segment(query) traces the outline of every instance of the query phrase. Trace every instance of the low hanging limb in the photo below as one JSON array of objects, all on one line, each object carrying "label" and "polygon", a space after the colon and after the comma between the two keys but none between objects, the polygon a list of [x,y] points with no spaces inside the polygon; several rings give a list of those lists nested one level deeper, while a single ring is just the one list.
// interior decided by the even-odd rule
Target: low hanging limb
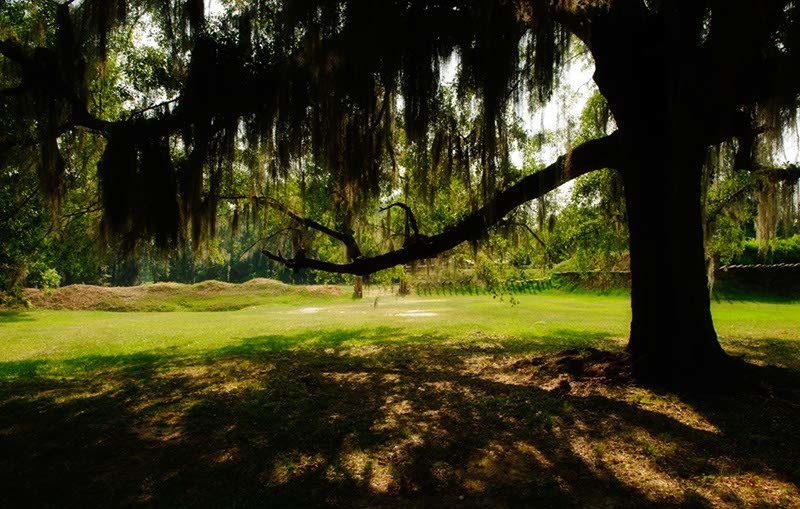
[{"label": "low hanging limb", "polygon": [[595,170],[618,167],[623,149],[619,135],[615,132],[608,136],[583,143],[543,170],[527,176],[507,189],[497,193],[491,201],[450,228],[436,235],[426,237],[424,242],[417,242],[377,256],[356,258],[347,263],[335,263],[306,257],[305,252],[298,253],[292,258],[285,258],[281,253],[275,254],[265,249],[262,253],[270,259],[293,269],[311,269],[335,273],[343,273],[363,276],[385,269],[420,259],[430,258],[455,247],[465,241],[478,239],[486,229],[499,223],[510,211],[526,202],[539,197],[580,176]]},{"label": "low hanging limb", "polygon": [[270,207],[280,211],[299,223],[307,227],[321,232],[336,240],[338,240],[346,246],[349,258],[354,259],[361,257],[361,252],[351,232],[342,232],[334,230],[320,223],[292,212],[288,207],[274,200],[262,197],[261,201]]}]

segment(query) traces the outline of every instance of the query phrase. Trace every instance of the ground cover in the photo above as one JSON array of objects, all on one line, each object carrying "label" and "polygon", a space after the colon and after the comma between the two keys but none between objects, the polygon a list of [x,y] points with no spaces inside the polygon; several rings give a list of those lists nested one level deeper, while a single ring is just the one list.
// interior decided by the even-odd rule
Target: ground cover
[{"label": "ground cover", "polygon": [[[800,500],[800,304],[719,301],[712,309],[724,348],[743,359],[742,378],[752,382],[726,390],[688,395],[643,386],[627,374],[622,351],[630,314],[627,296],[552,291],[515,297],[515,304],[491,296],[373,297],[358,301],[328,293],[305,291],[252,297],[256,305],[232,311],[107,312],[34,309],[0,312],[0,501],[6,505],[248,506],[309,504],[349,506],[461,505],[494,507],[532,504],[600,507],[673,506],[798,506]],[[180,309],[204,309],[192,303]]]}]

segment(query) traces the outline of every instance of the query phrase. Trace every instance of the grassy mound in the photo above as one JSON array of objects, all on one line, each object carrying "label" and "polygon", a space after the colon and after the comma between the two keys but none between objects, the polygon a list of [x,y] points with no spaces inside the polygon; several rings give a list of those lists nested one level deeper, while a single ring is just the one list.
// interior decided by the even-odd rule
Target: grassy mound
[{"label": "grassy mound", "polygon": [[24,296],[34,307],[46,309],[65,310],[130,311],[230,311],[274,301],[276,297],[287,296],[340,296],[342,291],[337,287],[321,286],[291,286],[272,279],[259,278],[240,284],[235,284],[212,280],[201,282],[196,284],[162,283],[149,284],[132,287],[107,287],[88,285],[70,285],[50,291],[44,291],[36,289],[24,289]]}]

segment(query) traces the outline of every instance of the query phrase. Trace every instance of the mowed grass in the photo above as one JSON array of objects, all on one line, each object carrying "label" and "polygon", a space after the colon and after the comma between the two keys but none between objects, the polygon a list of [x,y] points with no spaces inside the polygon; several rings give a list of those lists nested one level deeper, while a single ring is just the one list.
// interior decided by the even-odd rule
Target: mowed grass
[{"label": "mowed grass", "polygon": [[[721,302],[712,306],[717,330],[726,350],[752,364],[757,389],[728,394],[677,395],[641,386],[618,371],[631,314],[627,296],[548,291],[538,295],[515,295],[516,304],[490,296],[372,297],[356,301],[340,295],[300,292],[245,296],[257,305],[230,311],[133,312],[29,310],[0,312],[0,505],[227,507],[319,505],[347,506],[643,506],[795,506],[799,505],[800,451],[800,305],[791,303]],[[200,304],[183,303],[181,309],[227,309],[230,288]]]},{"label": "mowed grass", "polygon": [[[78,360],[82,357],[119,356],[141,353],[180,355],[195,355],[242,344],[258,344],[268,349],[326,348],[414,342],[433,343],[449,340],[467,341],[494,338],[510,348],[553,350],[582,347],[594,347],[615,350],[625,345],[630,319],[630,305],[628,296],[550,291],[533,295],[515,295],[513,304],[508,296],[498,298],[489,295],[418,297],[381,296],[355,300],[346,296],[295,294],[258,296],[251,292],[241,298],[261,304],[231,311],[158,312],[124,312],[41,310],[0,312],[0,362],[37,361],[58,365],[59,361]],[[728,349],[753,361],[800,368],[794,356],[782,354],[800,345],[800,306],[795,303],[722,302],[713,304],[713,313],[718,335]],[[214,309],[230,305],[235,296],[224,294],[184,304],[185,308]],[[159,308],[150,296],[144,305]],[[164,300],[174,305],[175,299]],[[755,350],[756,342],[763,347]]]},{"label": "mowed grass", "polygon": [[237,345],[258,343],[265,348],[276,349],[347,347],[392,343],[420,342],[424,343],[492,336],[511,341],[522,340],[540,344],[542,348],[615,344],[625,336],[630,313],[626,299],[621,297],[599,298],[585,295],[551,294],[516,297],[521,302],[517,305],[488,296],[452,296],[432,298],[383,296],[354,300],[347,297],[321,298],[281,295],[272,303],[229,312],[119,312],[38,310],[0,315],[2,325],[0,355],[1,361],[43,360],[49,362],[91,356],[110,356],[143,353],[198,354]]}]

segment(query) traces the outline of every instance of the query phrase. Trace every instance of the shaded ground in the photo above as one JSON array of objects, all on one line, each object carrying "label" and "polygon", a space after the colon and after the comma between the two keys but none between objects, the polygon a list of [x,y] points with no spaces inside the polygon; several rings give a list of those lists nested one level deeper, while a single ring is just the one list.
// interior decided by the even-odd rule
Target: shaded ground
[{"label": "shaded ground", "polygon": [[[223,348],[190,354],[178,350],[113,356],[87,356],[55,361],[40,358],[0,363],[0,506],[158,506],[227,507],[325,505],[345,507],[382,506],[529,506],[630,507],[653,506],[800,507],[800,373],[794,368],[747,366],[742,375],[751,379],[743,393],[682,396],[639,387],[620,368],[621,353],[587,348],[545,354],[536,343],[478,334],[460,339],[430,333],[412,340],[352,345],[352,338],[404,336],[404,330],[382,326],[267,335],[249,337]],[[797,367],[800,355],[794,346],[769,354],[769,344],[741,341],[732,345],[747,358],[780,358],[785,366]]]}]

